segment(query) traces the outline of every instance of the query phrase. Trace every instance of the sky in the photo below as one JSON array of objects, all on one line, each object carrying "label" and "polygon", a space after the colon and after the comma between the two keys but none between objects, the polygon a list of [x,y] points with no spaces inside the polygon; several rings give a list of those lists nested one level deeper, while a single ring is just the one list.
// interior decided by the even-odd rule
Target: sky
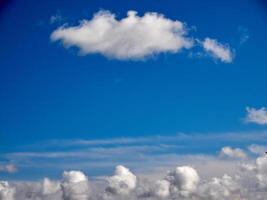
[{"label": "sky", "polygon": [[[81,170],[94,178],[112,173],[115,166],[122,164],[143,175],[156,177],[179,164],[191,164],[201,171],[201,163],[206,162],[213,170],[214,175],[222,175],[226,169],[230,174],[235,161],[223,160],[224,156],[232,158],[252,159],[267,146],[267,62],[266,58],[267,46],[267,4],[260,0],[231,0],[221,1],[207,0],[203,1],[183,0],[166,2],[161,0],[132,1],[78,0],[71,2],[61,1],[8,0],[0,2],[0,171],[0,180],[23,181],[36,181],[48,176],[54,179],[60,179],[63,170]],[[226,168],[219,169],[215,162],[222,162]],[[206,172],[202,172],[203,177],[210,175]]]}]

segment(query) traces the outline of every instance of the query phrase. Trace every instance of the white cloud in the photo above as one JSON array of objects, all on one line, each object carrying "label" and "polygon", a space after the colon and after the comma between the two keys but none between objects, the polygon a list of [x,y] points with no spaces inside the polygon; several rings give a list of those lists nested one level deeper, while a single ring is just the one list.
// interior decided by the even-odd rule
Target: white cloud
[{"label": "white cloud", "polygon": [[46,195],[46,194],[50,194],[55,193],[61,189],[60,186],[60,182],[58,181],[52,181],[48,178],[44,178],[43,183],[42,189],[43,187],[42,193]]},{"label": "white cloud", "polygon": [[135,175],[127,168],[121,165],[117,166],[115,171],[115,175],[108,178],[107,179],[107,180],[109,184],[106,190],[110,193],[113,194],[127,194],[135,188],[136,186],[137,179]]},{"label": "white cloud", "polygon": [[66,172],[66,170],[63,174],[62,191],[63,189],[63,199],[69,200],[67,199],[74,200],[88,200],[90,192],[89,183],[88,184],[88,179],[84,174],[83,172],[79,171],[72,171]]},{"label": "white cloud", "polygon": [[245,152],[241,149],[239,148],[223,147],[220,152],[220,157],[225,157],[234,158],[245,159],[247,156]]},{"label": "white cloud", "polygon": [[75,46],[79,48],[82,54],[92,54],[99,53],[107,57],[114,58],[122,60],[129,59],[135,60],[142,59],[155,54],[166,52],[176,53],[184,48],[191,48],[193,44],[193,40],[192,40],[186,36],[187,30],[182,22],[165,18],[163,15],[153,12],[148,12],[143,15],[145,16],[138,16],[136,11],[128,11],[127,15],[128,16],[120,20],[116,19],[114,14],[113,14],[108,11],[98,11],[91,20],[84,20],[77,26],[63,26],[55,30],[51,35],[51,41],[62,41],[65,47]]},{"label": "white cloud", "polygon": [[4,181],[0,181],[0,200],[14,200],[15,188],[11,186],[10,185],[8,182]]},{"label": "white cloud", "polygon": [[263,107],[259,109],[247,107],[246,110],[247,111],[247,115],[245,119],[245,122],[250,123],[255,123],[260,125],[264,125],[267,124],[267,111],[265,107]]},{"label": "white cloud", "polygon": [[220,43],[215,39],[212,39],[207,37],[207,39],[206,37],[202,43],[202,45],[205,51],[215,58],[218,59],[223,62],[228,63],[232,62],[234,57],[234,56],[233,52],[228,45],[224,45]]},{"label": "white cloud", "polygon": [[158,196],[162,198],[165,198],[169,196],[170,192],[169,189],[170,191],[170,182],[166,180],[160,180],[156,181],[155,193],[157,197]]},{"label": "white cloud", "polygon": [[241,193],[239,190],[239,186],[232,177],[226,174],[219,178],[215,177],[210,181],[206,183],[205,183],[199,188],[199,192],[200,196],[204,199],[219,200],[223,200],[242,199],[241,197]]},{"label": "white cloud", "polygon": [[199,177],[197,171],[193,168],[189,166],[182,166],[178,167],[173,171],[168,174],[167,179],[170,183],[171,186],[170,189],[172,193],[177,194],[180,196],[187,197],[189,197],[191,193],[195,192],[197,188],[197,186],[199,182]]},{"label": "white cloud", "polygon": [[257,177],[257,178],[259,182],[260,187],[261,187],[266,189],[267,187],[267,157],[265,156],[261,156],[263,157],[258,157],[256,161]]},{"label": "white cloud", "polygon": [[42,183],[42,190],[41,192],[43,199],[48,200],[52,199],[55,200],[62,199],[62,194],[63,196],[61,189],[61,185],[59,181],[53,181],[48,178],[44,178],[44,179]]},{"label": "white cloud", "polygon": [[[266,200],[267,188],[267,157],[263,156],[253,160],[244,160],[246,166],[252,167],[242,168],[240,164],[236,164],[236,167],[239,171],[233,175],[228,175],[227,169],[225,169],[225,175],[217,177],[212,177],[208,179],[200,178],[198,169],[188,166],[177,166],[173,171],[169,172],[161,179],[154,181],[132,173],[129,169],[123,166],[117,166],[114,175],[107,178],[89,181],[86,175],[79,171],[71,171],[63,173],[63,179],[59,181],[52,181],[46,177],[42,182],[0,182],[0,200],[35,200],[39,199],[46,200],[110,200],[161,200],[172,200],[176,199],[191,200]],[[210,171],[212,167],[203,163],[204,166],[202,170]],[[113,188],[113,192],[106,188]]]}]

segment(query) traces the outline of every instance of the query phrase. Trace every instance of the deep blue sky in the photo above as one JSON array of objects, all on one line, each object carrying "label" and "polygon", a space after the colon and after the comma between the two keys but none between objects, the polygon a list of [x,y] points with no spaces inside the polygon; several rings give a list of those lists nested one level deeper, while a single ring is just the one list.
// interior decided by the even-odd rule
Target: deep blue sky
[{"label": "deep blue sky", "polygon": [[[261,107],[267,104],[267,61],[266,57],[267,47],[267,9],[263,1],[243,0],[213,1],[215,0],[197,1],[190,0],[172,1],[139,0],[133,1],[118,0],[114,1],[81,0],[69,1],[30,1],[18,0],[6,2],[0,12],[0,150],[4,152],[18,146],[51,139],[84,138],[82,139],[139,136],[158,134],[174,134],[178,132],[193,133],[199,133],[253,130],[265,128],[242,123],[245,113],[245,106]],[[76,24],[82,19],[90,19],[94,13],[101,9],[110,10],[120,18],[125,17],[127,10],[136,10],[141,15],[149,11],[161,13],[168,18],[185,22],[190,27],[195,26],[197,30],[190,30],[191,34],[200,38],[208,36],[228,44],[235,49],[235,60],[229,64],[217,62],[210,58],[189,58],[188,54],[184,52],[179,54],[162,54],[146,61],[123,61],[111,60],[99,55],[78,56],[76,48],[67,50],[57,43],[51,43],[50,34],[61,24],[49,24],[51,15],[61,14],[65,23]],[[244,43],[240,45],[240,37],[244,34],[241,30],[246,30],[250,38]]]}]

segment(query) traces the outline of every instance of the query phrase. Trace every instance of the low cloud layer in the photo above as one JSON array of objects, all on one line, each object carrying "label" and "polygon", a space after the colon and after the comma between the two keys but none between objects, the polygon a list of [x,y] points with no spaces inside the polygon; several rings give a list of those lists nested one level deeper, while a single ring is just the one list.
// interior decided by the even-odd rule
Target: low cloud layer
[{"label": "low cloud layer", "polygon": [[245,122],[249,123],[253,123],[261,125],[266,125],[267,123],[267,111],[265,107],[260,108],[258,109],[251,107],[252,108],[248,107],[246,108],[247,114],[247,115],[245,119]]},{"label": "low cloud layer", "polygon": [[[82,171],[64,171],[61,180],[53,180],[46,178],[39,182],[12,182],[0,181],[0,199],[3,200],[49,200],[126,200],[124,199],[133,200],[141,199],[154,200],[172,200],[176,199],[189,200],[265,200],[267,196],[267,156],[261,156],[255,159],[247,159],[235,164],[238,172],[233,175],[229,175],[227,169],[225,169],[225,174],[219,177],[204,178],[198,174],[202,172],[190,165],[178,166],[174,169],[168,172],[160,178],[156,180],[152,177],[148,178],[143,175],[137,175],[125,166],[120,165],[115,168],[114,175],[106,177],[100,177],[97,179],[89,179]],[[212,166],[208,165],[201,170],[211,171]]]},{"label": "low cloud layer", "polygon": [[[66,48],[73,47],[78,47],[81,55],[94,54],[101,54],[109,58],[124,60],[142,60],[148,57],[161,53],[177,53],[184,49],[191,49],[199,39],[189,36],[188,29],[183,22],[166,18],[164,15],[154,12],[148,12],[139,17],[136,11],[128,11],[126,17],[118,20],[115,15],[108,11],[99,11],[89,20],[82,20],[78,26],[71,26],[63,25],[51,33],[51,41],[61,41]],[[227,63],[233,62],[233,54],[229,47],[220,43],[214,39],[206,38],[201,44],[201,45],[207,53],[218,60]],[[53,21],[57,19],[54,16]]]}]

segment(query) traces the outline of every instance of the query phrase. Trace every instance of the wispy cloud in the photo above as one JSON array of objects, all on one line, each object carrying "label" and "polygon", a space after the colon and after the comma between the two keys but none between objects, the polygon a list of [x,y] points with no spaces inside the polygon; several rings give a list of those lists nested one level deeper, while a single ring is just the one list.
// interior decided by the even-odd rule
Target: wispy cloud
[{"label": "wispy cloud", "polygon": [[218,59],[223,62],[229,63],[233,61],[234,56],[233,52],[228,45],[224,45],[220,43],[215,39],[208,38],[204,38],[206,39],[202,42],[202,45],[205,51],[216,59]]},{"label": "wispy cloud", "polygon": [[[12,161],[21,169],[19,173],[24,170],[28,170],[32,169],[39,170],[43,169],[60,170],[77,168],[78,169],[89,169],[92,175],[99,172],[99,170],[108,172],[111,167],[119,164],[123,164],[129,166],[135,170],[144,173],[155,171],[159,171],[159,169],[167,169],[174,166],[178,163],[184,164],[189,163],[194,164],[199,167],[205,162],[215,166],[223,157],[216,158],[222,147],[227,146],[230,144],[237,146],[230,151],[223,151],[229,156],[233,158],[242,157],[241,152],[237,149],[242,147],[245,149],[251,144],[257,144],[267,140],[267,132],[263,131],[261,132],[252,132],[196,134],[185,134],[181,133],[174,135],[165,136],[163,135],[134,138],[114,138],[99,140],[84,140],[80,139],[64,140],[53,140],[24,147],[20,147],[21,151],[13,151],[0,154],[0,159]],[[224,169],[217,166],[217,174]],[[227,166],[228,160],[221,161]]]},{"label": "wispy cloud", "polygon": [[13,164],[0,164],[0,174],[2,172],[13,173],[17,172],[17,169],[15,165]]},{"label": "wispy cloud", "polygon": [[63,21],[63,17],[60,11],[59,10],[55,13],[57,14],[52,15],[50,18],[49,23],[52,24],[58,24],[62,22]]},{"label": "wispy cloud", "polygon": [[225,132],[211,133],[213,132],[207,133],[193,133],[189,134],[183,133],[179,133],[172,135],[157,135],[141,137],[125,137],[115,138],[93,139],[75,139],[49,140],[44,141],[37,144],[31,144],[30,146],[26,146],[26,148],[34,147],[37,148],[51,148],[55,147],[59,148],[70,147],[74,148],[77,147],[93,147],[102,146],[100,147],[107,146],[122,146],[135,145],[139,146],[146,145],[153,145],[174,144],[180,147],[188,145],[183,145],[184,142],[205,141],[209,141],[211,140],[216,141],[233,142],[242,140],[242,142],[262,141],[262,140],[267,138],[267,131],[251,131],[249,132]]},{"label": "wispy cloud", "polygon": [[240,26],[239,25],[238,30],[240,34],[240,44],[244,44],[245,43],[249,40],[250,36],[249,31],[248,29],[242,26]]}]

